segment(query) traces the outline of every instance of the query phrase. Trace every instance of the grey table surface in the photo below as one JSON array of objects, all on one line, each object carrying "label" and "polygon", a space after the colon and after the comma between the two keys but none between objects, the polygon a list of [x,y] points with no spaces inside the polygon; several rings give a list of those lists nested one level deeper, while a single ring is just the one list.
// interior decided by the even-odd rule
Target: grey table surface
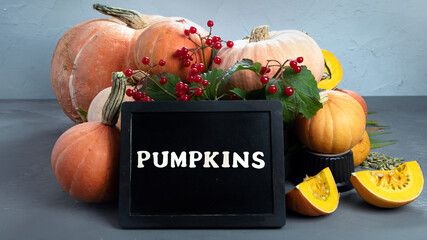
[{"label": "grey table surface", "polygon": [[[426,239],[427,231],[427,195],[426,190],[411,204],[395,209],[382,209],[371,206],[363,201],[354,189],[341,194],[338,209],[330,215],[319,217],[306,217],[287,211],[286,225],[279,229],[192,229],[166,230],[123,230],[118,225],[118,203],[100,204],[90,204],[76,201],[61,189],[51,169],[50,156],[54,143],[63,132],[74,125],[64,114],[55,100],[0,100],[0,239],[157,239],[264,239],[378,239]],[[369,116],[368,119],[379,119],[382,124],[390,126],[393,133],[381,136],[387,139],[396,138],[400,140],[397,144],[375,150],[396,157],[404,157],[407,161],[418,160],[426,177],[427,170],[427,96],[419,97],[365,97],[369,110],[379,112]],[[293,186],[287,182],[287,192]]]}]

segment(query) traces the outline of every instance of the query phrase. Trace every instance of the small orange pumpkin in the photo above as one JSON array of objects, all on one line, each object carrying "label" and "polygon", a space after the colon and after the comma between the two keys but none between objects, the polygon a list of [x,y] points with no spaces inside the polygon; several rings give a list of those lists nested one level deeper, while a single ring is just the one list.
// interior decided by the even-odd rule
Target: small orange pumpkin
[{"label": "small orange pumpkin", "polygon": [[295,130],[296,134],[302,143],[307,146],[310,150],[320,153],[341,153],[349,150],[357,144],[361,139],[365,130],[366,118],[362,108],[356,100],[348,95],[339,91],[325,90],[320,93],[323,104],[323,108],[318,111],[314,117],[310,119],[300,116],[295,119]]},{"label": "small orange pumpkin", "polygon": [[120,134],[118,130],[115,126],[122,102],[124,93],[126,86],[126,81],[123,73],[114,73],[113,76],[114,81],[111,93],[103,109],[103,122],[87,122],[76,125],[65,132],[61,135],[55,144],[51,156],[51,162],[53,171],[58,181],[64,190],[76,199],[86,202],[104,202],[113,200],[117,197],[118,189],[118,175]]},{"label": "small orange pumpkin", "polygon": [[[237,61],[247,58],[265,65],[268,60],[276,60],[282,63],[286,60],[296,58],[301,56],[305,59],[302,64],[307,66],[314,76],[318,83],[321,79],[324,71],[324,60],[322,52],[320,48],[314,40],[305,33],[294,30],[286,30],[269,32],[269,26],[261,26],[253,29],[249,39],[234,41],[234,46],[231,48],[225,47],[221,48],[217,55],[223,61],[218,65],[213,62],[213,68],[227,69],[234,65]],[[228,88],[239,88],[248,92],[262,87],[259,76],[255,73],[251,71],[239,71],[234,74],[230,80]],[[271,79],[279,68],[272,66],[270,73],[266,74]]]},{"label": "small orange pumpkin", "polygon": [[[158,66],[151,71],[150,74],[156,74],[164,72],[168,72],[176,75],[184,81],[189,73],[191,68],[184,66],[179,58],[175,56],[175,51],[184,47],[189,49],[197,47],[184,33],[184,31],[192,26],[196,27],[197,31],[202,37],[208,35],[207,31],[197,24],[187,19],[181,19],[171,18],[170,20],[158,22],[148,27],[141,33],[136,41],[134,51],[135,61],[139,69],[147,72],[150,68],[150,66],[143,64],[141,60],[145,57],[150,58],[150,65],[152,66],[156,64],[161,60],[166,60],[166,65],[162,66]],[[210,65],[210,61],[212,52],[211,48],[205,48],[202,52],[201,48],[196,52],[191,63],[204,63],[206,67]],[[194,34],[190,34],[191,38],[200,46],[202,43],[198,35]]]}]

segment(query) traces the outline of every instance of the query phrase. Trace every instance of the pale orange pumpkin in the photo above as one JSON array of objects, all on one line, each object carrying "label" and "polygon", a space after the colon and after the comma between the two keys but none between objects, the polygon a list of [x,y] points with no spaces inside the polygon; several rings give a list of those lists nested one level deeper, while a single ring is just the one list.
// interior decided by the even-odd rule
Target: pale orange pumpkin
[{"label": "pale orange pumpkin", "polygon": [[[102,110],[111,92],[111,87],[108,87],[98,93],[92,101],[89,107],[87,114],[87,120],[90,122],[102,121]],[[135,101],[132,96],[131,98],[125,94],[124,97],[123,102],[130,102]],[[121,115],[119,112],[119,116],[117,121],[116,126],[120,131],[121,127]],[[127,86],[126,89],[132,89],[135,87],[133,86]]]},{"label": "pale orange pumpkin", "polygon": [[[170,20],[157,22],[144,30],[139,36],[136,42],[134,51],[135,61],[139,69],[147,72],[150,68],[150,66],[143,64],[141,60],[145,57],[149,57],[151,66],[156,65],[161,60],[165,60],[167,65],[154,67],[150,73],[151,74],[156,74],[164,72],[168,72],[176,75],[184,81],[189,74],[190,70],[190,67],[185,67],[179,58],[175,56],[175,51],[184,47],[190,49],[198,47],[184,34],[185,30],[190,28],[191,26],[196,27],[198,33],[203,37],[209,34],[207,31],[197,24],[187,19],[181,19],[171,18]],[[209,66],[212,52],[211,48],[208,47],[203,50],[198,49],[190,62],[195,64],[204,63],[206,67]],[[190,34],[191,38],[199,45],[203,44],[197,34]]]},{"label": "pale orange pumpkin", "polygon": [[103,109],[103,122],[87,122],[76,125],[65,132],[61,135],[55,144],[51,156],[51,162],[53,171],[61,187],[74,198],[86,202],[104,202],[113,200],[117,197],[118,189],[118,176],[120,137],[119,131],[115,126],[122,102],[124,93],[126,86],[126,81],[124,75],[115,73],[112,77],[116,80],[113,84],[112,91]]},{"label": "pale orange pumpkin", "polygon": [[342,153],[350,149],[360,142],[365,131],[366,118],[363,109],[355,99],[348,95],[339,91],[325,90],[320,93],[323,104],[323,108],[319,110],[313,118],[307,119],[302,116],[297,117],[295,121],[295,133],[303,144],[313,151],[320,153]]},{"label": "pale orange pumpkin", "polygon": [[[253,29],[249,39],[234,41],[234,45],[232,48],[224,47],[216,55],[222,59],[220,65],[213,63],[213,68],[219,68],[224,70],[229,68],[237,62],[245,58],[251,59],[264,65],[267,64],[267,60],[276,60],[282,63],[289,59],[295,59],[299,57],[305,58],[302,64],[307,66],[314,76],[318,83],[321,79],[324,71],[324,58],[321,49],[314,40],[305,33],[294,30],[286,30],[269,32],[269,26],[262,26]],[[234,73],[227,88],[239,88],[248,92],[262,87],[259,76],[255,73],[251,71],[241,71]],[[278,69],[278,67],[271,67],[271,72],[265,75],[272,78]]]}]

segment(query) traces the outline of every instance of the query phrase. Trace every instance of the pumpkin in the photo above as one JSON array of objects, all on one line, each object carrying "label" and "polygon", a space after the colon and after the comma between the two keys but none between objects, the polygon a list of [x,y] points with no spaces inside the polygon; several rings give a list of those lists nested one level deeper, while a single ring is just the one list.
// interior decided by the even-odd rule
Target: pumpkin
[{"label": "pumpkin", "polygon": [[331,90],[335,88],[340,82],[342,78],[343,74],[343,71],[340,63],[338,59],[329,51],[322,49],[322,51],[324,59],[324,74],[321,79],[318,83],[318,88],[321,89]]},{"label": "pumpkin", "polygon": [[354,146],[351,150],[353,154],[354,166],[354,167],[358,166],[364,161],[365,161],[370,151],[370,140],[367,131],[365,131],[362,138],[359,143]]},{"label": "pumpkin", "polygon": [[75,109],[80,108],[87,110],[91,102],[98,92],[111,85],[111,72],[124,71],[129,68],[136,69],[135,59],[133,51],[136,39],[145,28],[154,23],[172,19],[178,19],[177,17],[169,18],[157,15],[145,15],[136,11],[106,6],[101,4],[94,4],[92,7],[102,13],[114,17],[109,19],[94,19],[79,24],[71,28],[60,38],[53,55],[51,67],[51,81],[52,87],[60,106],[66,115],[73,121],[77,123],[82,122],[82,118]]},{"label": "pumpkin", "polygon": [[[219,68],[225,70],[233,66],[236,62],[246,58],[251,59],[256,62],[259,62],[265,66],[268,60],[277,60],[282,63],[289,59],[295,59],[301,56],[305,59],[303,63],[312,73],[318,83],[322,77],[324,66],[324,61],[321,49],[314,40],[305,33],[295,30],[269,31],[269,26],[262,26],[252,29],[251,36],[247,39],[234,41],[233,48],[223,47],[216,55],[222,59],[220,65],[213,63],[213,68]],[[239,88],[247,92],[257,89],[262,87],[259,76],[255,73],[251,71],[240,71],[233,75],[226,89]],[[265,74],[271,79],[279,68],[272,65],[270,73]]]},{"label": "pumpkin", "polygon": [[112,91],[103,109],[103,122],[87,122],[80,124],[74,126],[62,134],[56,142],[52,151],[51,158],[52,169],[61,187],[74,198],[81,201],[88,202],[104,202],[116,199],[118,192],[118,177],[120,134],[118,130],[115,126],[126,86],[126,81],[123,73],[116,73],[112,75],[115,80],[113,84]]},{"label": "pumpkin", "polygon": [[351,177],[351,181],[358,194],[367,202],[375,206],[383,208],[393,208],[405,205],[415,200],[422,192],[424,181],[422,172],[419,164],[415,161],[411,161],[402,164],[392,170],[382,171],[371,171],[369,170],[352,173]]},{"label": "pumpkin", "polygon": [[[89,107],[87,115],[87,118],[89,122],[98,121],[102,121],[102,110],[111,92],[111,87],[108,87],[98,93],[92,101]],[[124,93],[124,97],[123,102],[124,102],[136,101],[132,98],[134,97],[130,97],[125,94]],[[116,127],[120,130],[121,128],[121,116],[119,112],[118,122],[117,120]],[[127,85],[126,89],[132,89],[135,87]]]},{"label": "pumpkin", "polygon": [[[209,34],[205,29],[193,22],[187,19],[177,19],[173,18],[168,21],[164,21],[158,22],[145,29],[139,36],[135,44],[135,61],[139,69],[148,72],[152,68],[148,65],[142,63],[142,60],[145,56],[149,58],[151,66],[155,65],[161,60],[165,60],[166,64],[163,66],[158,65],[150,71],[150,74],[158,74],[164,72],[168,72],[176,75],[185,81],[190,72],[190,67],[185,67],[182,62],[175,54],[176,50],[181,49],[184,47],[190,49],[198,47],[184,34],[184,31],[192,26],[196,28],[199,34],[203,37]],[[203,50],[202,49],[198,49],[190,62],[195,64],[202,63],[206,66],[209,66],[212,52],[212,49],[208,47]],[[201,40],[197,34],[191,34],[190,36],[198,45],[202,44]]]},{"label": "pumpkin", "polygon": [[295,132],[300,141],[308,148],[313,151],[320,153],[341,153],[351,149],[361,140],[365,130],[366,118],[362,108],[356,100],[348,95],[339,91],[325,90],[320,92],[323,108],[319,110],[313,118],[307,119],[302,116],[298,116],[295,121]]},{"label": "pumpkin", "polygon": [[359,94],[355,92],[350,90],[336,89],[335,90],[342,92],[343,92],[349,95],[359,102],[359,103],[362,107],[367,118],[368,115],[368,112],[367,105],[365,101]]},{"label": "pumpkin", "polygon": [[335,211],[338,206],[339,200],[339,194],[332,174],[328,166],[313,177],[306,177],[302,183],[300,183],[292,189],[286,194],[286,204],[287,208],[298,213],[309,216],[316,216],[329,214]]}]

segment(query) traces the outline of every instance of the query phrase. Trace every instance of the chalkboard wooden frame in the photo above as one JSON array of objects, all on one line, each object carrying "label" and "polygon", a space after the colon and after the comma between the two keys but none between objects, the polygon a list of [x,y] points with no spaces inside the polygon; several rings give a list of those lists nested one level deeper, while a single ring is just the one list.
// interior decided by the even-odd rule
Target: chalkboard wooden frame
[{"label": "chalkboard wooden frame", "polygon": [[[119,225],[123,228],[275,228],[284,226],[286,220],[285,207],[285,193],[284,146],[282,112],[282,107],[281,103],[277,101],[260,100],[258,101],[205,101],[183,102],[125,102],[122,107],[121,118],[121,131],[119,201]],[[271,158],[272,200],[273,212],[266,214],[197,214],[193,213],[189,214],[133,214],[131,211],[131,190],[132,176],[131,170],[132,162],[132,146],[132,126],[133,116],[138,113],[151,114],[184,113],[188,114],[195,113],[230,113],[263,113],[268,112],[270,116]],[[144,136],[148,138],[159,137],[157,136]],[[159,188],[159,193],[163,190]]]}]

